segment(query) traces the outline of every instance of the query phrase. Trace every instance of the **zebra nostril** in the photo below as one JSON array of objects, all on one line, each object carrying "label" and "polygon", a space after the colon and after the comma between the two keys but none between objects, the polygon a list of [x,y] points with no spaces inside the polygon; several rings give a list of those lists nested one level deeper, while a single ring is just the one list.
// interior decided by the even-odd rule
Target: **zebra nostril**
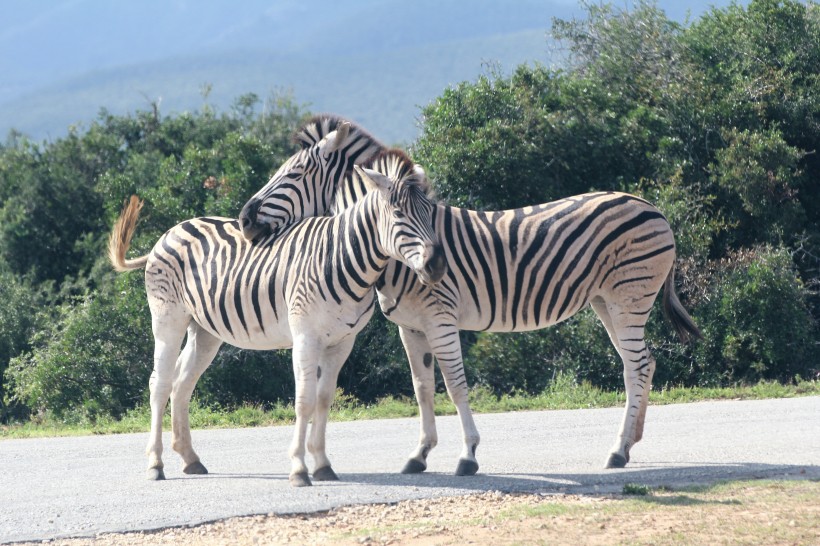
[{"label": "zebra nostril", "polygon": [[245,218],[242,218],[242,225],[243,227],[247,227],[250,223],[250,221],[247,217],[243,217]]}]

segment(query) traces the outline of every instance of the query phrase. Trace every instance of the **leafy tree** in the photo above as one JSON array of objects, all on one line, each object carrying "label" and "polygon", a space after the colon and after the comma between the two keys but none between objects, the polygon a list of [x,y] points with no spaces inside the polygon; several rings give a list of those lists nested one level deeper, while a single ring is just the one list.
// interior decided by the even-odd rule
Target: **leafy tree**
[{"label": "leafy tree", "polygon": [[[681,295],[707,337],[699,346],[682,347],[656,310],[650,317],[647,339],[659,362],[655,384],[713,385],[816,374],[820,278],[820,50],[820,10],[815,2],[755,0],[713,10],[687,26],[672,22],[651,2],[639,1],[630,9],[588,4],[585,18],[553,22],[552,34],[565,49],[567,63],[562,70],[520,65],[509,77],[493,71],[448,89],[422,111],[421,135],[411,153],[435,181],[439,194],[452,205],[481,209],[513,208],[593,190],[625,190],[645,196],[667,216],[676,234]],[[230,112],[220,113],[206,105],[198,112],[162,117],[158,106],[123,117],[102,111],[94,123],[54,142],[34,143],[13,132],[0,147],[0,368],[1,420],[40,410],[66,418],[117,415],[146,400],[153,346],[141,274],[113,275],[104,255],[107,234],[125,199],[135,193],[147,201],[132,252],[147,253],[162,233],[183,219],[205,215],[235,216],[242,205],[294,149],[289,137],[305,117],[289,94],[274,95],[263,104],[255,94],[239,97]],[[498,392],[541,390],[558,374],[613,389],[621,386],[621,365],[594,313],[585,312],[556,328],[524,334],[462,334],[469,378]],[[224,347],[196,391],[203,403],[228,406],[249,402],[266,405],[292,397],[293,383],[289,352],[253,352]],[[338,382],[349,393],[369,402],[387,394],[410,394],[413,388],[396,328],[378,313],[359,338]]]},{"label": "leafy tree", "polygon": [[697,307],[701,327],[704,333],[704,341],[692,351],[698,384],[752,383],[765,379],[770,380],[789,381],[796,377],[812,377],[817,374],[820,351],[816,318],[812,316],[808,304],[809,291],[801,280],[788,251],[782,247],[761,246],[732,253],[709,267],[703,276],[705,288]]},{"label": "leafy tree", "polygon": [[36,282],[51,280],[59,283],[67,276],[89,267],[91,261],[76,248],[76,243],[84,234],[105,230],[99,214],[101,199],[93,190],[93,181],[105,168],[111,168],[117,157],[116,147],[93,133],[84,138],[74,133],[44,149],[27,142],[0,157],[0,187],[4,187],[0,210],[0,256],[17,275],[32,273]]},{"label": "leafy tree", "polygon": [[[655,378],[659,384],[712,384],[775,378],[782,380],[811,371],[817,336],[814,325],[820,305],[813,290],[820,268],[818,217],[818,77],[820,13],[816,4],[790,1],[754,0],[747,5],[715,9],[688,27],[671,22],[652,2],[637,2],[631,11],[607,5],[588,5],[586,18],[553,22],[552,34],[565,48],[568,63],[563,71],[521,66],[509,78],[490,74],[450,89],[424,110],[422,133],[412,152],[437,183],[437,190],[454,204],[485,209],[515,207],[591,190],[625,190],[645,196],[665,213],[676,233],[684,297],[709,338],[698,348],[679,347],[656,311],[648,324],[650,344],[663,362]],[[480,333],[467,361],[480,379],[499,391],[522,389],[536,392],[552,374],[567,371],[581,377],[587,367],[600,374],[591,382],[612,388],[607,369],[595,368],[608,358],[592,330],[603,330],[587,317],[581,316],[555,330],[509,336]],[[791,363],[777,357],[773,346],[791,346],[800,357]],[[798,250],[795,263],[788,246]],[[781,309],[769,307],[781,299]]]},{"label": "leafy tree", "polygon": [[[240,99],[234,115],[218,115],[211,110],[162,118],[157,108],[130,116],[113,116],[104,111],[86,132],[74,131],[66,138],[37,146],[21,137],[8,142],[0,151],[0,263],[9,262],[9,281],[2,286],[11,299],[0,313],[4,325],[2,372],[12,362],[4,377],[8,381],[7,398],[32,409],[62,416],[77,415],[92,419],[99,415],[118,415],[144,400],[152,362],[153,342],[141,274],[114,277],[104,253],[109,229],[125,198],[136,193],[149,200],[149,212],[139,229],[134,252],[147,252],[162,233],[183,219],[207,214],[236,215],[240,207],[294,149],[289,137],[302,120],[301,112],[285,96],[261,117],[252,114],[259,100],[250,95]],[[16,310],[37,307],[39,287],[57,286],[47,320],[38,321],[36,313],[23,316]],[[233,398],[218,390],[204,395],[217,403],[236,403],[243,390],[238,387]],[[258,395],[257,400],[272,401],[282,394],[284,380]],[[225,361],[261,362],[227,353]],[[14,276],[27,275],[31,285],[13,282]],[[246,376],[248,387],[261,385]]]},{"label": "leafy tree", "polygon": [[22,405],[12,403],[7,399],[2,378],[10,359],[29,349],[29,340],[36,330],[44,325],[39,319],[41,315],[34,311],[42,307],[49,299],[48,288],[36,289],[28,278],[21,278],[11,273],[4,267],[0,267],[0,423],[11,417],[20,416],[24,413]]},{"label": "leafy tree", "polygon": [[49,413],[59,418],[83,418],[93,420],[102,415],[117,417],[147,398],[147,386],[153,363],[153,342],[150,319],[141,279],[135,275],[123,275],[103,290],[74,302],[66,302],[58,309],[57,318],[32,338],[33,350],[11,359],[6,375],[13,400],[23,403],[34,411]]}]

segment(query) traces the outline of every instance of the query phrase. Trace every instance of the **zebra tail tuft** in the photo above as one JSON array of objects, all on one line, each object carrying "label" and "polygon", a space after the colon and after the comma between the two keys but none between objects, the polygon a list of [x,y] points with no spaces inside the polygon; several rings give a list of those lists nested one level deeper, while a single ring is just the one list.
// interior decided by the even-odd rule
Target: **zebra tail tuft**
[{"label": "zebra tail tuft", "polygon": [[144,268],[147,262],[148,255],[133,259],[126,259],[125,255],[129,249],[143,203],[135,194],[125,205],[113,228],[109,239],[108,256],[113,267],[116,271],[121,272]]},{"label": "zebra tail tuft", "polygon": [[682,343],[692,343],[703,338],[701,332],[691,317],[681,303],[676,293],[674,280],[675,274],[675,267],[673,265],[664,283],[663,306],[664,314],[671,323],[676,331]]}]

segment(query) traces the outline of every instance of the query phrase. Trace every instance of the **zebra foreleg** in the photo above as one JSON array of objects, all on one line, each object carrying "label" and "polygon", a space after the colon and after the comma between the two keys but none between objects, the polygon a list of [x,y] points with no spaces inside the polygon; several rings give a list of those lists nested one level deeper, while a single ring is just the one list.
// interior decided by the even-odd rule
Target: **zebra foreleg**
[{"label": "zebra foreleg", "polygon": [[295,383],[295,405],[296,420],[294,428],[294,435],[289,450],[289,454],[291,461],[291,471],[289,477],[290,484],[295,487],[312,486],[305,460],[306,444],[308,423],[315,410],[317,395],[317,379],[318,359],[320,351],[316,342],[306,336],[302,335],[295,338],[292,352]]},{"label": "zebra foreleg", "polygon": [[407,355],[411,370],[414,389],[420,413],[420,433],[418,446],[410,455],[401,473],[406,474],[421,473],[427,469],[427,457],[429,453],[437,444],[437,435],[434,408],[435,380],[435,372],[433,352],[424,333],[402,327],[398,329]]},{"label": "zebra foreleg", "polygon": [[180,315],[175,317],[170,314],[157,316],[156,310],[152,307],[152,327],[155,339],[154,358],[154,368],[149,381],[151,416],[151,428],[146,452],[148,456],[147,479],[152,480],[165,480],[164,465],[162,461],[162,423],[164,411],[172,391],[174,370],[180,350],[180,346],[185,333],[185,329],[191,318]]},{"label": "zebra foreleg", "polygon": [[339,373],[353,348],[355,336],[339,344],[324,349],[316,371],[317,377],[317,400],[308,443],[308,450],[312,455],[315,461],[314,480],[321,481],[337,481],[338,477],[333,470],[326,452],[326,429],[330,407],[334,397]]},{"label": "zebra foreleg", "polygon": [[474,422],[468,399],[468,386],[463,364],[459,332],[455,325],[437,327],[427,331],[427,339],[439,364],[448,394],[456,407],[461,422],[463,438],[463,449],[455,473],[459,476],[467,476],[476,474],[479,467],[476,457],[476,452],[480,437]]},{"label": "zebra foreleg", "polygon": [[200,461],[192,446],[189,416],[189,409],[191,396],[198,380],[211,363],[223,341],[201,328],[198,324],[192,321],[188,328],[187,340],[176,369],[171,398],[172,432],[172,447],[183,459],[184,463],[183,472],[187,474],[208,474],[207,469]]}]

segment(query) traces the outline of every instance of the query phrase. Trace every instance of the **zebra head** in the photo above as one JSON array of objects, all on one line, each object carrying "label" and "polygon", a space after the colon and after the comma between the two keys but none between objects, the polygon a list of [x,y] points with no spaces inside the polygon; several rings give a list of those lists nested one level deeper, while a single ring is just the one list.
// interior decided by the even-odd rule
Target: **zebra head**
[{"label": "zebra head", "polygon": [[325,215],[331,205],[334,192],[342,179],[351,172],[354,165],[366,161],[384,149],[383,145],[355,124],[335,116],[320,115],[307,122],[293,137],[302,148],[286,161],[266,184],[243,207],[239,219],[244,237],[251,240],[261,233],[273,231],[282,226],[305,217]]},{"label": "zebra head", "polygon": [[[428,197],[429,187],[422,171],[413,169],[412,163],[403,153],[399,152],[399,161],[405,166],[409,164],[410,168],[399,174],[395,171],[389,171],[392,177],[376,170],[356,166],[354,175],[369,189],[368,194],[374,194],[378,202],[378,216],[376,226],[384,252],[391,257],[399,260],[414,270],[423,284],[434,284],[440,281],[447,271],[447,264],[433,225],[433,211],[437,205]],[[389,152],[388,156],[396,157],[396,152]]]}]

